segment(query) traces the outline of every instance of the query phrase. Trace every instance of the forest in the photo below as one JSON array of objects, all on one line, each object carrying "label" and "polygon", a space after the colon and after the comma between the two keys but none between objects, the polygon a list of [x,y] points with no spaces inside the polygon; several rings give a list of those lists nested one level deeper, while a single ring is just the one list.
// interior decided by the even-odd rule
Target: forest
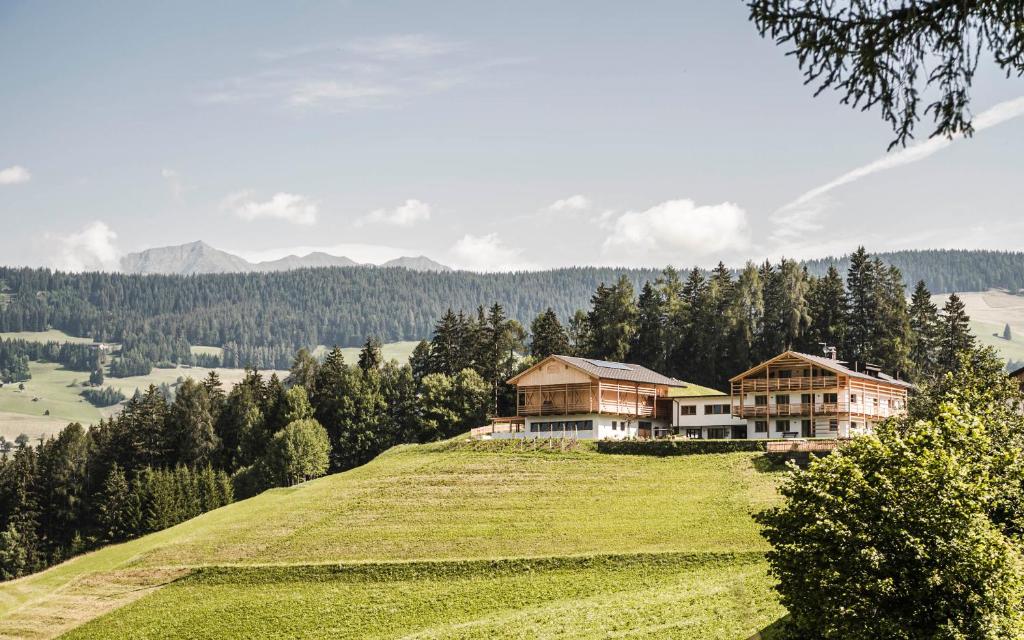
[{"label": "forest", "polygon": [[[975,348],[962,302],[952,293],[940,311],[921,281],[907,304],[901,271],[860,249],[852,255],[844,279],[833,266],[818,278],[793,261],[746,266],[738,275],[721,265],[709,275],[697,268],[684,275],[668,268],[636,291],[628,276],[594,288],[588,308],[575,311],[564,325],[553,308],[541,310],[525,327],[497,302],[468,314],[448,309],[432,324],[432,339],[419,342],[408,363],[384,362],[377,337],[366,338],[356,363],[347,363],[337,346],[320,361],[304,348],[292,356],[288,377],[266,379],[255,369],[227,393],[213,371],[204,381],[185,380],[173,390],[153,387],[132,397],[117,415],[87,429],[76,423],[36,446],[21,438],[15,446],[4,442],[0,478],[0,576],[9,578],[35,571],[82,551],[164,528],[240,497],[361,465],[395,444],[431,442],[462,433],[494,416],[515,413],[514,390],[504,381],[550,354],[561,353],[638,363],[692,382],[723,388],[729,377],[788,348],[820,353],[821,344],[836,345],[846,360],[877,363],[887,370],[924,383],[956,367],[959,357]],[[90,401],[107,402],[107,390],[96,390]]]},{"label": "forest", "polygon": [[[498,302],[509,316],[524,325],[549,306],[564,323],[587,304],[596,287],[625,278],[636,290],[661,276],[658,270],[581,267],[546,271],[486,274],[469,272],[429,273],[397,269],[327,268],[283,272],[184,276],[145,276],[105,273],[63,273],[40,269],[0,268],[0,332],[60,329],[72,335],[121,344],[122,352],[111,368],[113,376],[142,374],[159,362],[235,367],[286,368],[296,350],[321,345],[358,346],[371,334],[384,342],[424,339],[430,335],[434,320],[449,308],[470,313],[479,306]],[[934,292],[973,291],[994,287],[1017,291],[1024,286],[1024,252],[929,250],[878,254],[883,263],[899,268],[908,287],[921,280]],[[810,276],[825,277],[830,263],[845,272],[851,257],[795,263]],[[224,347],[223,357],[192,355],[191,345]],[[729,269],[731,276],[738,279],[745,268]]]}]

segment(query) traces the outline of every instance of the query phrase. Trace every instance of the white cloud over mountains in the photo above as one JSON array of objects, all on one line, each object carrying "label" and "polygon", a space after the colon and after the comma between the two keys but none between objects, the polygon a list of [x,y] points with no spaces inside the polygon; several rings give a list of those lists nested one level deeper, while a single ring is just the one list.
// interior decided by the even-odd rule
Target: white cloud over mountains
[{"label": "white cloud over mountains", "polygon": [[643,211],[630,211],[620,214],[610,214],[604,224],[609,232],[602,246],[606,253],[629,252],[643,252],[675,255],[680,262],[688,256],[705,256],[731,250],[742,250],[748,246],[750,234],[748,217],[744,209],[733,203],[727,202],[711,205],[698,205],[690,199],[678,199],[664,202]]},{"label": "white cloud over mountains", "polygon": [[15,165],[0,170],[0,185],[11,185],[25,183],[31,180],[31,173],[26,169],[19,165]]},{"label": "white cloud over mountains", "polygon": [[428,221],[431,216],[431,205],[416,199],[408,199],[401,205],[392,209],[377,209],[356,221],[357,226],[362,226],[368,224],[383,224],[401,227],[410,227],[420,222]]},{"label": "white cloud over mountains", "polygon": [[523,260],[522,256],[523,250],[507,246],[495,232],[480,236],[466,234],[456,242],[449,252],[448,262],[452,267],[469,270],[485,272],[527,270],[537,269],[536,265]]},{"label": "white cloud over mountains", "polygon": [[47,240],[56,248],[56,253],[52,256],[51,263],[54,269],[77,272],[84,271],[119,271],[121,254],[116,245],[117,234],[103,221],[94,221],[79,231],[67,235],[47,236]]},{"label": "white cloud over mountains", "polygon": [[221,208],[232,213],[237,217],[246,221],[252,221],[262,219],[276,219],[299,225],[312,225],[316,223],[319,209],[318,203],[302,195],[283,192],[275,193],[269,200],[261,201],[255,199],[252,191],[245,190],[229,195],[222,203]]}]

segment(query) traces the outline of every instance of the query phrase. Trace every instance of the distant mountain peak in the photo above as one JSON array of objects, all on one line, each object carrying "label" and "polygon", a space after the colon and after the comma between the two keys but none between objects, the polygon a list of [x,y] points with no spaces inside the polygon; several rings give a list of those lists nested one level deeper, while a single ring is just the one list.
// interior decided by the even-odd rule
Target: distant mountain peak
[{"label": "distant mountain peak", "polygon": [[[125,255],[120,262],[122,270],[130,273],[184,275],[207,273],[268,272],[308,268],[370,266],[361,264],[345,256],[335,256],[322,251],[315,251],[303,256],[291,255],[278,259],[254,263],[234,254],[214,248],[201,240],[179,245],[153,248]],[[401,257],[382,263],[380,267],[399,267],[417,271],[451,271],[449,267],[421,255],[412,257]]]}]

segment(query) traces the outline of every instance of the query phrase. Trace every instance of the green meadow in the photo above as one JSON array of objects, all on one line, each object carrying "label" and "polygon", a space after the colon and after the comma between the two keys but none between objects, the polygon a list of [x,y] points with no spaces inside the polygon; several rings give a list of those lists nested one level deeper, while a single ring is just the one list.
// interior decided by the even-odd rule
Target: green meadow
[{"label": "green meadow", "polygon": [[[742,453],[656,458],[599,454],[582,444],[578,450],[546,452],[459,441],[398,447],[358,469],[262,495],[219,509],[167,530],[76,558],[36,575],[0,585],[0,635],[83,638],[239,638],[254,637],[424,638],[629,637],[662,638],[747,638],[783,614],[773,594],[762,555],[767,547],[750,515],[774,503],[778,478],[758,454]],[[38,620],[47,620],[46,633],[39,632]]]}]

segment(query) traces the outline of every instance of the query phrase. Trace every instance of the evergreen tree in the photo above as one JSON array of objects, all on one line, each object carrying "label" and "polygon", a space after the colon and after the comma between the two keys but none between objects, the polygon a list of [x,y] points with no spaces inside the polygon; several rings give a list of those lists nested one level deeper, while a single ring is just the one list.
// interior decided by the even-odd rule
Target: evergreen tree
[{"label": "evergreen tree", "polygon": [[301,386],[307,389],[308,392],[313,393],[315,389],[315,382],[319,365],[316,359],[306,348],[302,348],[297,352],[289,370],[289,374],[285,382],[287,386]]},{"label": "evergreen tree", "polygon": [[1004,340],[1011,341],[1012,339],[1012,331],[1010,325],[1006,322],[1003,332],[1002,336]]},{"label": "evergreen tree", "polygon": [[118,464],[114,463],[103,485],[103,489],[99,499],[97,517],[102,539],[108,542],[119,542],[135,536],[140,530],[142,522],[142,512],[141,497],[132,485],[130,485],[124,472]]},{"label": "evergreen tree", "polygon": [[740,273],[733,290],[733,296],[729,315],[733,319],[732,330],[729,340],[731,347],[730,351],[732,356],[728,366],[728,371],[739,372],[748,369],[754,363],[758,337],[763,326],[764,306],[764,295],[760,271],[752,262],[748,262]]},{"label": "evergreen tree", "polygon": [[870,361],[880,366],[884,370],[896,375],[904,374],[911,366],[909,355],[912,344],[911,330],[902,274],[898,268],[884,265],[877,257],[873,261],[877,290],[875,298],[878,302],[875,330],[869,355]]},{"label": "evergreen tree", "polygon": [[169,409],[167,417],[167,431],[172,442],[175,454],[174,459],[176,463],[196,467],[204,466],[212,462],[219,445],[209,395],[205,386],[189,378],[179,385],[175,398]]},{"label": "evergreen tree", "polygon": [[850,257],[850,265],[847,272],[848,310],[846,342],[842,351],[846,359],[859,362],[863,362],[869,359],[873,350],[873,338],[877,334],[876,323],[878,315],[877,284],[877,276],[874,263],[862,245]]},{"label": "evergreen tree", "polygon": [[378,369],[383,362],[383,357],[381,351],[381,344],[380,340],[373,336],[367,338],[358,358],[358,365],[361,370],[366,371]]},{"label": "evergreen tree", "polygon": [[633,285],[623,274],[613,286],[599,285],[592,300],[592,308],[588,315],[588,324],[591,336],[591,357],[604,360],[621,361],[626,359],[636,330],[637,312]]},{"label": "evergreen tree", "polygon": [[418,383],[426,375],[431,372],[431,364],[432,360],[431,351],[431,343],[425,340],[421,340],[414,349],[410,357],[409,362],[414,380]]},{"label": "evergreen tree", "polygon": [[966,312],[964,303],[956,293],[952,293],[948,298],[941,313],[937,364],[941,372],[956,370],[961,353],[974,349],[975,339],[971,332],[969,324],[970,319]]},{"label": "evergreen tree", "polygon": [[450,376],[461,369],[465,359],[463,355],[464,343],[464,319],[460,319],[450,307],[435,326],[433,337],[430,344],[430,371],[434,373],[443,373]]},{"label": "evergreen tree", "polygon": [[938,309],[931,299],[931,294],[923,281],[918,281],[912,294],[909,312],[909,318],[911,333],[913,337],[910,353],[910,359],[915,378],[919,380],[929,378],[936,373],[936,359],[938,354],[940,323]]},{"label": "evergreen tree", "polygon": [[658,289],[649,282],[643,286],[638,302],[637,325],[635,334],[630,348],[629,361],[651,368],[657,371],[664,371],[667,357],[665,350],[665,303]]},{"label": "evergreen tree", "polygon": [[560,322],[557,315],[549,306],[545,311],[538,315],[532,322],[530,328],[531,341],[530,346],[530,354],[538,361],[554,354],[568,355],[570,350],[568,334]]},{"label": "evergreen tree", "polygon": [[824,277],[812,280],[808,294],[808,303],[811,322],[803,346],[805,352],[816,354],[824,347],[842,348],[846,344],[847,322],[849,316],[847,297],[843,281],[834,265],[830,264]]},{"label": "evergreen tree", "polygon": [[569,355],[578,356],[586,356],[591,350],[592,337],[587,313],[581,309],[577,309],[570,319],[568,327],[566,332],[569,344]]},{"label": "evergreen tree", "polygon": [[703,273],[697,268],[693,268],[682,287],[679,307],[668,319],[669,332],[678,336],[674,353],[670,354],[668,371],[670,375],[697,383],[707,348],[709,337],[702,323],[706,315],[703,311],[708,303],[708,285]]}]

